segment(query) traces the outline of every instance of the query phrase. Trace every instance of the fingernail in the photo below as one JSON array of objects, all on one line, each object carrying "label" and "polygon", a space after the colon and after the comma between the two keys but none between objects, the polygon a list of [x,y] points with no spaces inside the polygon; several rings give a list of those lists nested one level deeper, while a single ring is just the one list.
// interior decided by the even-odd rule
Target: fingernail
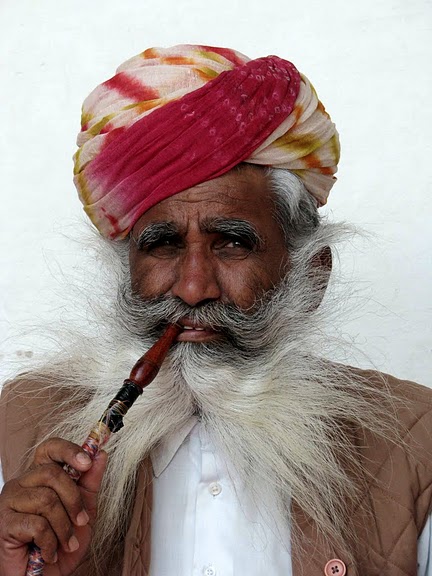
[{"label": "fingernail", "polygon": [[56,563],[58,560],[58,555],[56,551],[54,554],[52,563]]},{"label": "fingernail", "polygon": [[68,547],[71,552],[72,552],[76,551],[79,547],[79,543],[76,537],[74,535],[69,539],[68,543]]},{"label": "fingernail", "polygon": [[84,510],[77,515],[76,521],[77,525],[82,526],[86,525],[89,521],[89,517],[86,511]]},{"label": "fingernail", "polygon": [[77,461],[81,464],[84,465],[88,465],[91,461],[90,457],[86,454],[84,453],[78,453],[76,456]]}]

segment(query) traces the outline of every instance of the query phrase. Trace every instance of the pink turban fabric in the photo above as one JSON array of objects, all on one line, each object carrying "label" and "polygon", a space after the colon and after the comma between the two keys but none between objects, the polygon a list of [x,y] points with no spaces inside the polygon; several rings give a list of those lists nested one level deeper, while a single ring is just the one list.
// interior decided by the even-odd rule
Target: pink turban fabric
[{"label": "pink turban fabric", "polygon": [[288,61],[272,56],[252,60],[233,50],[206,46],[182,45],[166,49],[151,48],[122,64],[114,77],[97,87],[83,103],[82,128],[77,140],[79,149],[74,156],[74,181],[85,210],[102,235],[112,239],[123,239],[142,214],[160,201],[195,185],[220,176],[242,162],[287,169],[296,174],[319,205],[323,205],[334,182],[339,158],[339,142],[337,132],[310,82]]}]

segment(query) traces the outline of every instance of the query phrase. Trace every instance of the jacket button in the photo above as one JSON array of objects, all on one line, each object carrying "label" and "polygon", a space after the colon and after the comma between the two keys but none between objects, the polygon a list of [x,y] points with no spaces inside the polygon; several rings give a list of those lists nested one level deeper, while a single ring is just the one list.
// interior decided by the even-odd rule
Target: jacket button
[{"label": "jacket button", "polygon": [[345,576],[346,572],[346,566],[342,560],[338,559],[333,559],[328,561],[324,568],[324,572],[325,576]]}]

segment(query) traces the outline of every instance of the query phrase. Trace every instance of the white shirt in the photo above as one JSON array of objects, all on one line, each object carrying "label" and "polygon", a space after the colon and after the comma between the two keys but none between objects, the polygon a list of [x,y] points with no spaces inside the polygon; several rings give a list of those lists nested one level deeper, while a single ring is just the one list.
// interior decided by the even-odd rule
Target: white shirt
[{"label": "white shirt", "polygon": [[[167,439],[152,455],[154,473],[150,576],[261,576],[266,573],[275,576],[292,576],[289,520],[277,530],[271,509],[271,496],[258,508],[246,495],[247,491],[218,455],[200,423],[194,417],[180,430]],[[430,558],[432,527],[430,517],[418,542],[418,576],[432,576],[432,562]]]}]

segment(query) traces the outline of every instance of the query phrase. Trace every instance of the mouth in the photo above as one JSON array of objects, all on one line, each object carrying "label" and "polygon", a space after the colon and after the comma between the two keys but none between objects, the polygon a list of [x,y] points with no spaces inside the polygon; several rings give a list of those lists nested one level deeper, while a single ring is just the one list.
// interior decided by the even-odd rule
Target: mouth
[{"label": "mouth", "polygon": [[183,330],[177,338],[177,342],[207,342],[220,339],[222,336],[220,332],[209,326],[195,322],[186,318],[181,318],[178,323],[182,328]]}]

